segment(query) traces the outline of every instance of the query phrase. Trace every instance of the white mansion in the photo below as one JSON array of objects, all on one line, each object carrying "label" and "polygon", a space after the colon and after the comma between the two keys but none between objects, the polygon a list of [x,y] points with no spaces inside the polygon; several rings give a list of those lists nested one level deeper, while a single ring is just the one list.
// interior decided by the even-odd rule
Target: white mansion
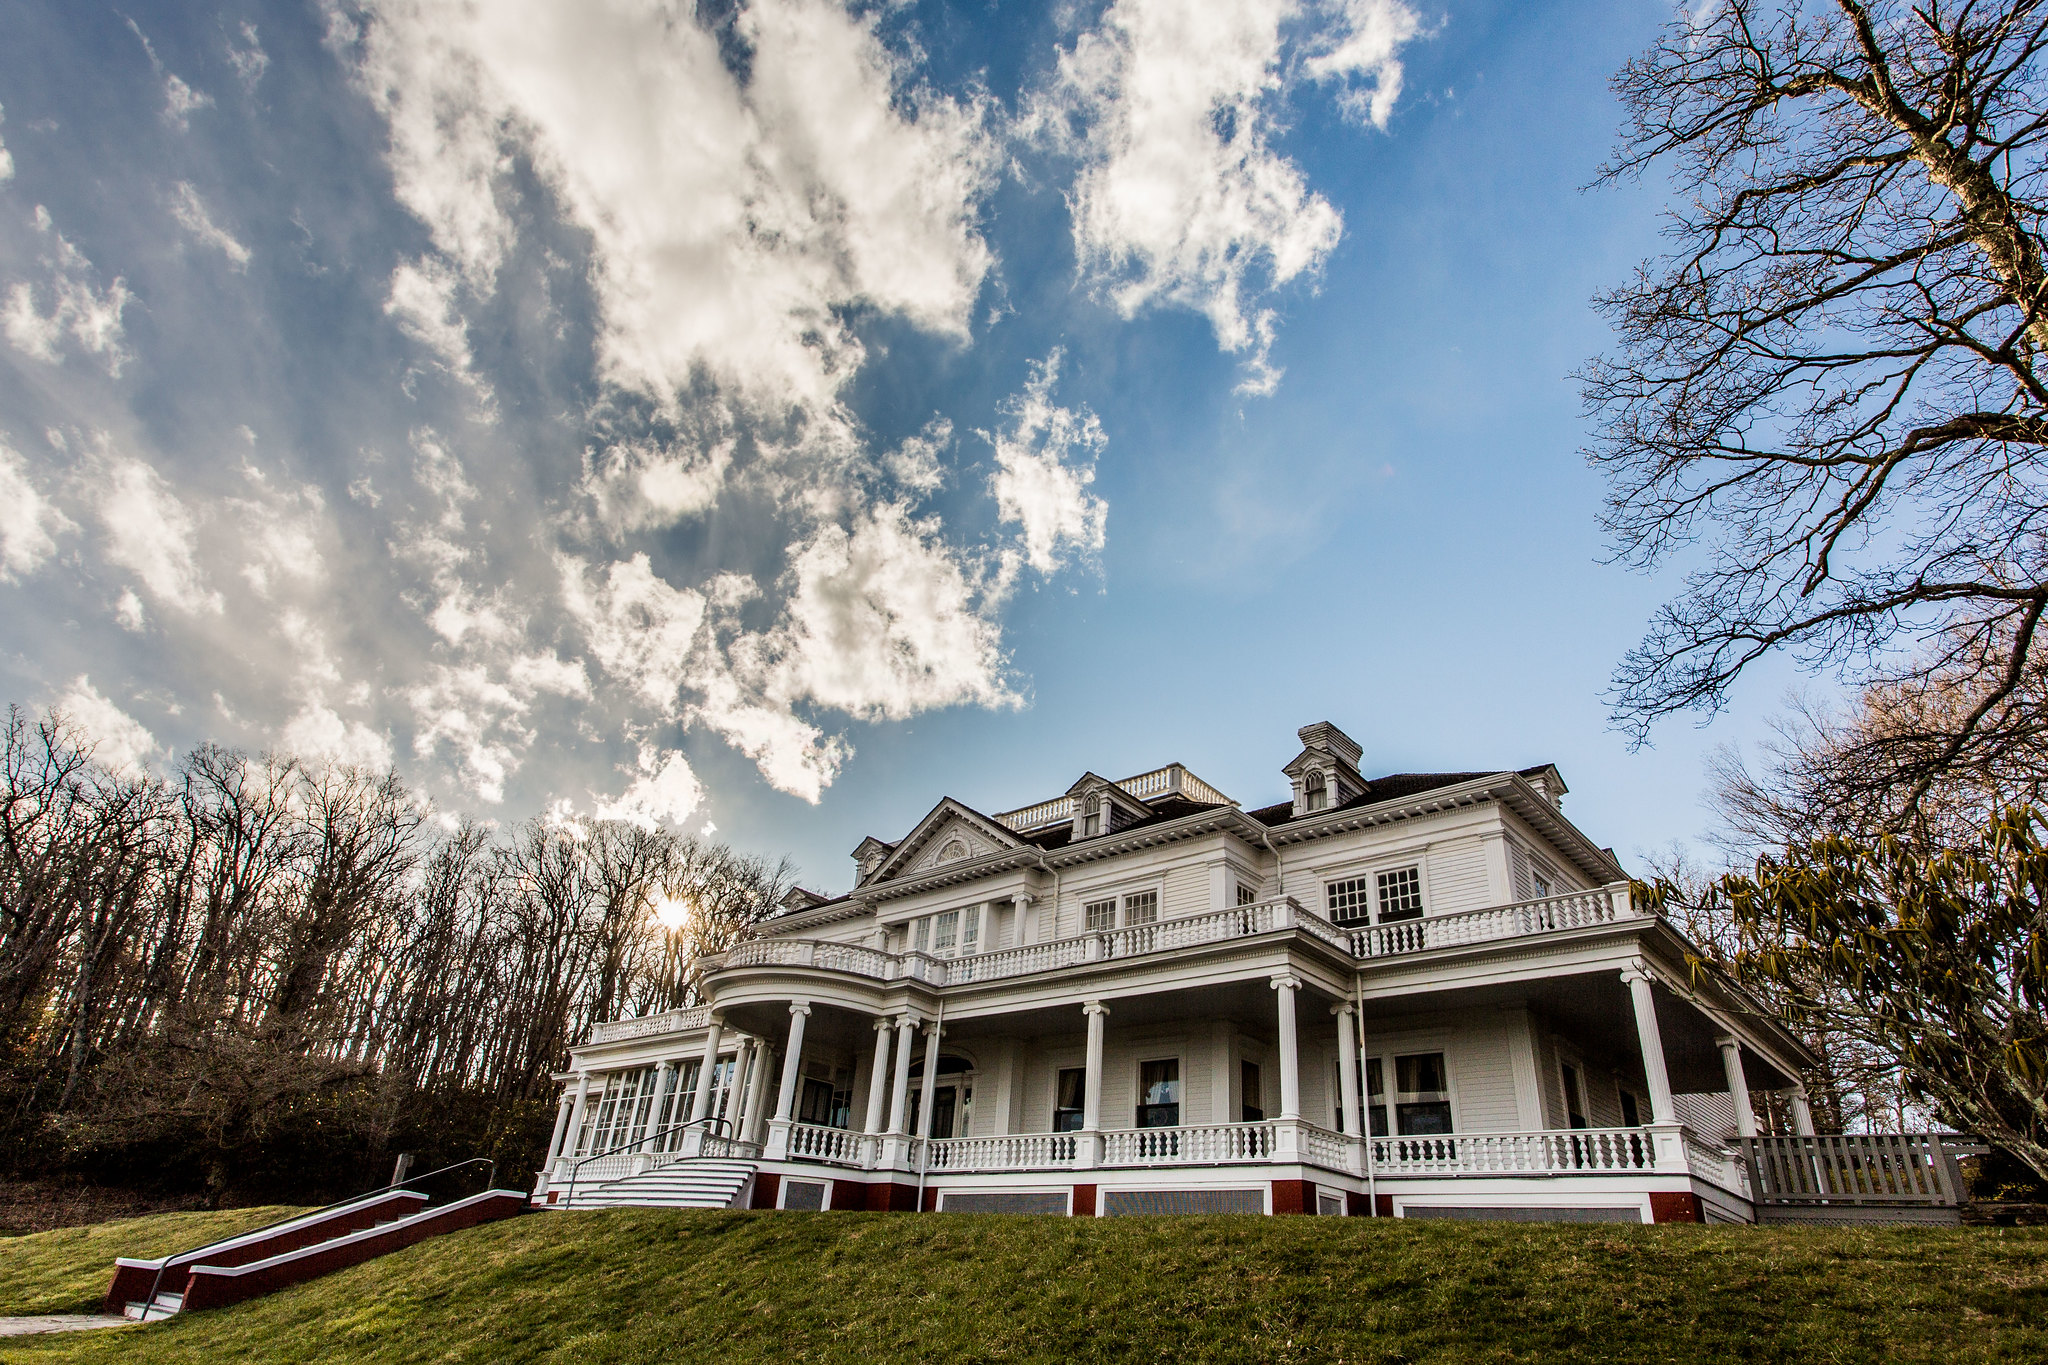
[{"label": "white mansion", "polygon": [[[1302,728],[1287,802],[1248,811],[1177,764],[1117,782],[1087,772],[1063,796],[991,816],[946,798],[898,841],[863,840],[853,890],[835,898],[795,890],[753,938],[708,964],[702,1007],[600,1024],[572,1054],[549,1158],[533,1197],[548,1208],[657,1203],[784,1209],[938,1210],[1096,1215],[1138,1212],[1286,1212],[1626,1221],[1753,1220],[1768,1203],[1954,1205],[1953,1155],[1924,1137],[1814,1138],[1799,1078],[1803,1045],[1730,983],[1692,963],[1682,934],[1633,902],[1624,869],[1561,813],[1566,789],[1557,769],[1362,777],[1359,746],[1327,722]],[[1759,1138],[1752,1091],[1782,1090],[1796,1134]]]}]

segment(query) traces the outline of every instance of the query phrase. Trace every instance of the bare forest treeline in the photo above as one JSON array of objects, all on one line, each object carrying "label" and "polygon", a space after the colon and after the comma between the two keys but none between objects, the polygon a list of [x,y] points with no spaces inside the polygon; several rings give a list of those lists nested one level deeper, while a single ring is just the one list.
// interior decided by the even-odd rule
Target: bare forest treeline
[{"label": "bare forest treeline", "polygon": [[525,823],[502,836],[473,823],[444,824],[394,776],[200,747],[163,775],[110,768],[62,718],[8,709],[0,788],[0,1140],[14,1175],[57,1175],[237,1198],[341,1193],[379,1180],[398,1150],[430,1163],[489,1154],[516,1180],[541,1156],[553,1110],[552,1074],[590,1022],[692,1003],[697,960],[747,934],[783,891],[787,870],[707,841],[623,822]]}]

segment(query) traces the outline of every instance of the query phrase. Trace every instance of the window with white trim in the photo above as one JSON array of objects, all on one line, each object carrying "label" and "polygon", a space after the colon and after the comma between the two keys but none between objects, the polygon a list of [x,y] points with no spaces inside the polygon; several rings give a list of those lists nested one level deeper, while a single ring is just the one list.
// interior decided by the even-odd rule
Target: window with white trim
[{"label": "window with white trim", "polygon": [[1089,932],[1105,932],[1115,928],[1117,901],[1113,899],[1091,902],[1084,905],[1084,931]]},{"label": "window with white trim", "polygon": [[1326,884],[1326,903],[1330,918],[1334,923],[1347,925],[1365,923],[1370,919],[1371,899],[1371,882],[1364,876]]},{"label": "window with white trim", "polygon": [[1424,913],[1419,867],[1411,866],[1406,868],[1384,871],[1377,874],[1378,920],[1382,923],[1419,917]]},{"label": "window with white trim", "polygon": [[977,904],[960,910],[951,910],[920,917],[906,925],[911,950],[941,956],[979,952],[982,926],[982,906]]},{"label": "window with white trim", "polygon": [[1154,889],[1123,896],[1123,921],[1126,927],[1150,924],[1157,921],[1159,908],[1159,893]]},{"label": "window with white trim", "polygon": [[1256,903],[1258,899],[1257,889],[1245,883],[1236,883],[1235,897],[1235,904],[1240,907],[1251,905]]},{"label": "window with white trim", "polygon": [[1325,778],[1320,771],[1312,771],[1306,775],[1304,782],[1304,806],[1306,811],[1313,812],[1323,810],[1327,804],[1327,791]]}]

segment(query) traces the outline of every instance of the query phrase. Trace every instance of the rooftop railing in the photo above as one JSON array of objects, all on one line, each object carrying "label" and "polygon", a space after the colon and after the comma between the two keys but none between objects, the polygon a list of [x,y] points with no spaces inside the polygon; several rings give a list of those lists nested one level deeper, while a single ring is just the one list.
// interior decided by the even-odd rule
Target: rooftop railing
[{"label": "rooftop railing", "polygon": [[[1195,802],[1219,805],[1233,804],[1228,797],[1177,763],[1116,782],[1115,786],[1132,796],[1148,802],[1163,796],[1178,795]],[[1074,811],[1074,797],[1062,796],[1019,809],[997,814],[993,818],[1009,828],[1021,832],[1072,818]]]}]

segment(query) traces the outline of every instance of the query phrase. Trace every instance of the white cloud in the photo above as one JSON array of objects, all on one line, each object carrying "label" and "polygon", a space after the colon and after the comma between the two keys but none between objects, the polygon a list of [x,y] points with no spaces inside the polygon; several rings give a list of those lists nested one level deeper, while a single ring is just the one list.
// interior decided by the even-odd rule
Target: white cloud
[{"label": "white cloud", "polygon": [[716,503],[734,456],[735,440],[728,435],[696,449],[644,441],[615,444],[594,460],[582,484],[600,522],[614,535],[667,528],[706,512]]},{"label": "white cloud", "polygon": [[1126,318],[1162,301],[1203,312],[1225,351],[1247,354],[1243,392],[1271,392],[1280,377],[1268,361],[1276,318],[1265,294],[1317,269],[1342,236],[1341,213],[1309,186],[1299,167],[1273,149],[1278,103],[1288,86],[1290,47],[1311,79],[1344,83],[1347,101],[1369,121],[1383,127],[1398,92],[1401,68],[1395,54],[1418,29],[1414,14],[1399,0],[1333,0],[1313,7],[1293,0],[1116,0],[1099,24],[1061,55],[1056,78],[1033,106],[1026,124],[1077,155],[1081,165],[1070,195],[1080,269]]},{"label": "white cloud", "polygon": [[759,669],[765,695],[782,702],[806,700],[859,717],[901,719],[930,708],[965,703],[1004,707],[1017,701],[1002,680],[1004,664],[996,625],[971,607],[976,592],[957,561],[937,539],[935,523],[912,519],[903,506],[885,505],[860,512],[849,527],[825,526],[796,548],[788,574],[792,587],[782,623],[756,644],[753,666]]},{"label": "white cloud", "polygon": [[[0,141],[0,183],[4,183],[12,178],[14,174],[14,166],[12,158],[3,141]],[[0,124],[4,124],[4,108],[0,108]]]},{"label": "white cloud", "polygon": [[1050,574],[1059,568],[1068,549],[1085,556],[1099,554],[1105,544],[1108,503],[1087,491],[1106,440],[1097,417],[1084,409],[1079,413],[1056,405],[1051,398],[1062,356],[1057,348],[1035,370],[1023,393],[1004,406],[1009,428],[994,435],[982,434],[993,444],[998,468],[991,481],[1001,522],[1021,524],[1024,561],[1037,572]]},{"label": "white cloud", "polygon": [[196,558],[196,533],[193,520],[185,505],[148,465],[132,458],[114,458],[93,476],[95,505],[108,539],[107,557],[112,563],[133,573],[154,598],[187,613],[220,613],[224,605],[220,594],[207,588]]},{"label": "white cloud", "polygon": [[136,22],[131,17],[126,23],[142,45],[155,72],[163,81],[165,96],[164,121],[182,131],[188,131],[190,114],[199,109],[213,106],[211,95],[195,90],[177,75],[169,71],[156,52],[153,45]]},{"label": "white cloud", "polygon": [[118,774],[132,777],[141,775],[156,757],[169,751],[159,746],[151,732],[91,685],[88,675],[75,677],[53,707],[70,724],[99,761]]},{"label": "white cloud", "polygon": [[609,565],[600,581],[590,582],[584,562],[564,555],[560,562],[564,602],[572,617],[581,627],[600,666],[663,716],[674,716],[682,688],[692,672],[691,658],[706,606],[702,593],[674,587],[656,575],[646,553]]},{"label": "white cloud", "polygon": [[122,313],[132,298],[122,278],[117,278],[102,292],[92,286],[92,263],[69,241],[56,232],[46,207],[35,207],[35,227],[52,244],[43,261],[51,276],[48,292],[52,302],[47,314],[38,307],[35,290],[28,282],[14,284],[0,310],[0,327],[18,351],[51,364],[61,363],[60,344],[67,334],[86,353],[104,358],[110,372],[117,375],[126,356],[121,344],[123,338]]},{"label": "white cloud", "polygon": [[457,307],[455,291],[460,282],[457,273],[438,258],[424,258],[416,262],[401,262],[393,273],[384,312],[395,319],[405,333],[434,353],[451,371],[468,378],[474,378],[466,324]]},{"label": "white cloud", "polygon": [[240,35],[245,45],[238,47],[231,38],[226,46],[227,59],[246,89],[252,91],[268,68],[270,58],[261,46],[256,25],[244,21],[240,26]]},{"label": "white cloud", "polygon": [[808,404],[824,415],[862,353],[837,310],[861,302],[935,331],[962,336],[991,257],[975,226],[976,206],[999,162],[981,108],[918,90],[866,21],[828,0],[759,0],[737,16],[738,35],[751,46],[751,78],[744,90],[723,66],[714,34],[689,15],[655,3],[590,5],[524,0],[477,7],[448,0],[372,0],[361,23],[332,6],[331,41],[357,56],[360,81],[391,127],[390,158],[399,194],[474,290],[488,293],[517,230],[501,204],[513,150],[524,147],[595,249],[594,276],[602,306],[601,359],[613,381],[669,403],[698,367],[760,402]]},{"label": "white cloud", "polygon": [[600,801],[593,810],[593,818],[600,820],[622,820],[650,830],[660,825],[680,826],[692,816],[703,802],[704,789],[681,751],[661,751],[656,746],[643,744],[639,748],[636,775],[621,795],[609,801]]},{"label": "white cloud", "polygon": [[33,572],[55,552],[55,535],[76,527],[41,494],[29,478],[25,458],[6,444],[0,441],[0,581],[14,581]]},{"label": "white cloud", "polygon": [[251,258],[249,249],[213,222],[195,187],[188,182],[178,182],[172,197],[171,210],[174,219],[202,244],[220,250],[236,270],[245,270]]},{"label": "white cloud", "polygon": [[135,633],[143,631],[147,623],[147,614],[139,596],[130,588],[125,588],[115,603],[115,620],[122,629]]},{"label": "white cloud", "polygon": [[284,727],[280,736],[283,750],[315,767],[355,767],[379,772],[391,768],[394,754],[389,739],[360,721],[348,721],[323,703],[308,703]]}]

